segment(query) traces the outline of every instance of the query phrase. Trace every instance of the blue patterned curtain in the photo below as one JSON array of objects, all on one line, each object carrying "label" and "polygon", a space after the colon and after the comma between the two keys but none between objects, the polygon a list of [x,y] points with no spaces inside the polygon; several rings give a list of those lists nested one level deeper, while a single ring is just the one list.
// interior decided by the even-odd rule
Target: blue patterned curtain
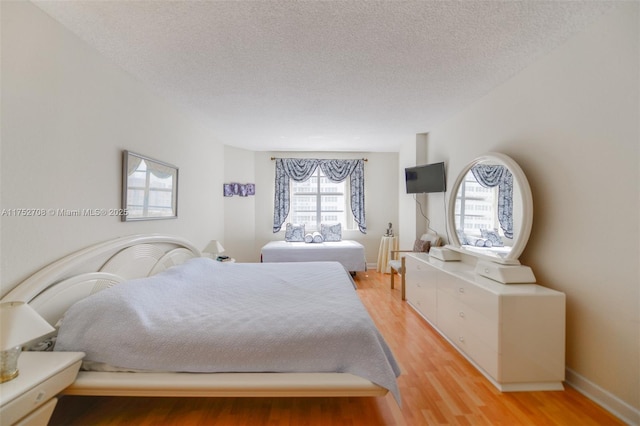
[{"label": "blue patterned curtain", "polygon": [[500,225],[506,237],[512,239],[513,237],[513,177],[511,173],[505,166],[499,165],[495,165],[477,164],[470,169],[478,182],[484,187],[489,188],[498,186],[498,217]]},{"label": "blue patterned curtain", "polygon": [[350,176],[351,204],[351,209],[360,231],[366,234],[366,225],[364,207],[364,167],[363,160],[329,160],[285,158],[287,159],[276,159],[275,194],[274,205],[274,216],[273,233],[279,232],[289,213],[290,205],[290,194],[289,187],[290,179],[299,182],[306,180],[313,174],[318,166],[329,179],[334,182],[341,182]]}]

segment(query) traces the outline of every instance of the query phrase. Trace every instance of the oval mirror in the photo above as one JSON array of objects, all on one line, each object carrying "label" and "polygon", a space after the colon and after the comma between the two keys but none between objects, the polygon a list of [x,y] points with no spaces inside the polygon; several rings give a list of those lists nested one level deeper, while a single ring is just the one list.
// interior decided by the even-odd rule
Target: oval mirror
[{"label": "oval mirror", "polygon": [[489,153],[472,161],[462,170],[450,192],[447,223],[449,231],[450,248],[460,252],[484,258],[503,264],[519,264],[518,259],[526,246],[532,226],[533,204],[530,187],[523,171],[513,159],[501,153]]}]

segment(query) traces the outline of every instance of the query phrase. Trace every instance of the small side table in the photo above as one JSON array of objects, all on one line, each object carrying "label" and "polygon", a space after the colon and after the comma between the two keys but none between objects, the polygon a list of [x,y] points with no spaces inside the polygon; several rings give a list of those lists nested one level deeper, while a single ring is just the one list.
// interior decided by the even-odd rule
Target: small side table
[{"label": "small side table", "polygon": [[17,423],[21,425],[39,425],[46,426],[53,412],[57,402],[56,395],[75,381],[84,353],[80,352],[27,352],[21,354],[18,361],[19,375],[13,380],[0,384],[0,424],[9,426]]},{"label": "small side table", "polygon": [[389,273],[391,272],[388,264],[389,260],[392,260],[392,251],[398,250],[398,240],[396,236],[388,237],[390,236],[383,236],[381,239],[378,256],[377,267],[377,272]]}]

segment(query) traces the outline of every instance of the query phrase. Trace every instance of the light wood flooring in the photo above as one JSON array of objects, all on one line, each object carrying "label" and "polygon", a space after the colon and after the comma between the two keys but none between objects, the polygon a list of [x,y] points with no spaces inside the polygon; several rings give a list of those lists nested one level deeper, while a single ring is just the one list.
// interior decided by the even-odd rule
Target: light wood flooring
[{"label": "light wood flooring", "polygon": [[624,425],[619,420],[570,387],[561,392],[529,392],[501,393],[461,356],[406,303],[400,301],[400,289],[389,289],[389,275],[372,272],[359,272],[356,277],[359,295],[393,351],[404,373],[397,379],[402,396],[402,407],[398,406],[390,394],[377,398],[185,398],[61,397],[49,425],[81,426],[102,425],[251,425],[534,425]]}]

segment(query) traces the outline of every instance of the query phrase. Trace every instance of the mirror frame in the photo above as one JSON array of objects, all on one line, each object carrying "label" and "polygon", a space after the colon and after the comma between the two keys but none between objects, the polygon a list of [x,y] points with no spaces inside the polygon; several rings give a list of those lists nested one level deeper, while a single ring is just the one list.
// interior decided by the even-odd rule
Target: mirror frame
[{"label": "mirror frame", "polygon": [[[177,166],[129,151],[125,150],[123,151],[122,174],[122,208],[125,213],[121,217],[123,221],[157,220],[163,219],[173,219],[177,218],[178,212],[178,174],[179,170]],[[128,171],[129,167],[129,162],[131,157],[143,160],[148,164],[155,164],[165,168],[171,169],[174,180],[171,192],[171,214],[166,216],[154,215],[149,214],[142,216],[131,217],[128,213],[128,197],[129,175]]]},{"label": "mirror frame", "polygon": [[[450,243],[447,248],[466,254],[498,263],[503,264],[519,264],[518,259],[524,250],[528,241],[532,227],[533,217],[533,201],[530,187],[526,176],[518,164],[511,158],[505,154],[490,152],[475,159],[465,166],[459,174],[449,194],[447,221],[447,228],[449,232]],[[467,249],[461,245],[457,235],[455,220],[455,205],[459,188],[470,169],[477,164],[489,162],[506,166],[512,174],[515,182],[519,188],[522,205],[522,217],[520,231],[516,238],[509,254],[503,257],[480,253],[472,250]]]}]

